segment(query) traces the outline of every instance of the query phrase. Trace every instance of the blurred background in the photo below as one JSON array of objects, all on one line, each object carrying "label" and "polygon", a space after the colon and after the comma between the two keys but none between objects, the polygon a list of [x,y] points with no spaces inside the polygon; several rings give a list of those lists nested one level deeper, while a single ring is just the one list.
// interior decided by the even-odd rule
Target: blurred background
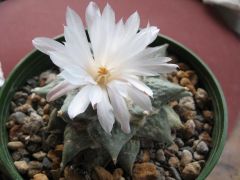
[{"label": "blurred background", "polygon": [[[228,141],[221,161],[212,173],[208,179],[210,180],[219,179],[240,179],[240,158],[238,154],[240,147],[239,139],[240,137],[240,126],[238,122],[240,119],[240,78],[239,74],[240,62],[240,40],[239,36],[240,30],[240,0],[204,0],[204,2],[199,0],[153,0],[149,1],[145,0],[97,0],[98,3],[102,8],[108,1],[117,13],[117,17],[127,17],[136,10],[140,13],[142,26],[146,25],[148,21],[153,25],[158,26],[163,34],[168,36],[180,42],[192,50],[203,59],[205,63],[209,66],[219,80],[224,92],[227,101],[229,114]],[[43,0],[39,1],[35,0],[0,0],[0,58],[5,76],[6,77],[13,68],[27,53],[33,49],[31,41],[34,37],[39,36],[54,37],[63,33],[63,25],[65,22],[65,11],[67,6],[73,7],[83,18],[88,0]]]}]

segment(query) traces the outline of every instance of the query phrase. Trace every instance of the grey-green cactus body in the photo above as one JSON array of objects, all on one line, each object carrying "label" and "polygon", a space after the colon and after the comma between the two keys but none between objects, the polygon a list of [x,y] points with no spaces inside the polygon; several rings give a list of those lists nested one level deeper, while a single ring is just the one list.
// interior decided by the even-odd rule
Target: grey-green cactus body
[{"label": "grey-green cactus body", "polygon": [[[171,100],[177,100],[185,96],[190,96],[191,94],[183,87],[179,86],[159,77],[144,77],[143,80],[153,91],[153,97],[152,102],[153,108],[152,112],[147,113],[139,107],[127,101],[131,118],[131,133],[127,134],[122,131],[120,125],[116,122],[110,135],[105,132],[98,121],[96,111],[89,106],[88,110],[72,120],[68,117],[67,110],[70,103],[77,91],[75,90],[68,93],[62,101],[62,106],[58,110],[54,109],[50,118],[48,130],[53,133],[64,130],[64,148],[62,160],[62,168],[76,159],[75,156],[94,156],[94,161],[88,162],[83,161],[86,168],[90,170],[97,165],[103,166],[111,162],[120,166],[128,173],[131,174],[132,168],[140,148],[140,139],[146,139],[168,145],[172,144],[171,128],[176,128],[182,126],[179,116],[175,112],[168,104]],[[46,86],[41,88],[37,88],[32,91],[41,95],[46,95],[51,89],[51,88],[62,80],[58,78]]]}]

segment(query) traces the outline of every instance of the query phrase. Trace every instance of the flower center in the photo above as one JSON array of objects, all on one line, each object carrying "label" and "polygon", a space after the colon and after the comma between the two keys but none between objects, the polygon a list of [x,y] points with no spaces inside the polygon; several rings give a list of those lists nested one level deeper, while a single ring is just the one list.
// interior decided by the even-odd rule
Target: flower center
[{"label": "flower center", "polygon": [[98,73],[96,80],[98,84],[103,85],[107,83],[108,81],[108,77],[109,79],[110,74],[107,68],[103,67],[99,67],[97,74]]}]

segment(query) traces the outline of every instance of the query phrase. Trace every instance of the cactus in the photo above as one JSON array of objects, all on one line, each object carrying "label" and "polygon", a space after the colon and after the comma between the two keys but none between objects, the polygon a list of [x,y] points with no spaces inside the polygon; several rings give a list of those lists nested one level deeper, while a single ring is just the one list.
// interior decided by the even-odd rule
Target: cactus
[{"label": "cactus", "polygon": [[[75,119],[71,120],[68,116],[67,111],[69,104],[76,93],[74,90],[68,93],[66,97],[61,99],[61,107],[52,111],[49,124],[47,128],[49,132],[53,132],[53,133],[64,130],[64,148],[61,166],[63,168],[69,163],[75,160],[75,156],[88,156],[91,161],[90,163],[85,160],[81,161],[80,163],[90,170],[98,165],[104,166],[111,161],[115,164],[117,164],[123,168],[127,173],[131,174],[132,168],[140,148],[140,138],[149,139],[169,146],[172,142],[171,133],[171,128],[177,128],[182,126],[179,116],[175,112],[168,104],[171,100],[177,100],[185,96],[190,96],[191,94],[183,87],[179,86],[159,77],[146,77],[142,79],[153,91],[153,100],[152,98],[153,110],[147,114],[141,108],[128,102],[129,111],[131,115],[131,133],[127,134],[122,131],[119,124],[115,122],[111,135],[106,133],[102,128],[97,118],[96,112],[89,106],[87,110],[82,114],[78,115]],[[62,79],[58,78],[44,87],[34,89],[33,92],[42,95],[46,95],[55,84],[59,83]]]}]

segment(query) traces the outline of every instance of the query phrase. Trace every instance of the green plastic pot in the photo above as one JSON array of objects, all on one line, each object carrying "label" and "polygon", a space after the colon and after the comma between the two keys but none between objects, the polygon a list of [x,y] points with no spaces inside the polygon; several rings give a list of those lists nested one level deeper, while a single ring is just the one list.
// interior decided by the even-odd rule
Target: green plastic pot
[{"label": "green plastic pot", "polygon": [[[182,45],[175,41],[165,36],[160,35],[153,44],[153,46],[168,43],[169,45],[168,51],[172,54],[174,54],[180,58],[183,62],[187,64],[196,71],[202,84],[212,98],[213,105],[213,109],[215,114],[213,132],[213,147],[211,151],[208,159],[205,166],[202,170],[200,174],[197,179],[201,180],[206,178],[212,170],[218,161],[223,150],[226,137],[227,127],[227,110],[225,101],[223,93],[217,80],[211,71],[207,66],[201,59],[188,49]],[[5,124],[8,118],[9,114],[9,109],[11,100],[16,90],[29,78],[38,74],[47,69],[52,67],[53,65],[49,59],[49,57],[40,52],[35,50],[26,55],[15,68],[9,76],[1,90],[0,95],[0,103],[1,101],[0,111],[0,170],[8,179],[21,180],[22,178],[14,166],[13,161],[7,147],[8,140],[8,136]],[[62,36],[56,39],[62,42],[64,38]]]}]

